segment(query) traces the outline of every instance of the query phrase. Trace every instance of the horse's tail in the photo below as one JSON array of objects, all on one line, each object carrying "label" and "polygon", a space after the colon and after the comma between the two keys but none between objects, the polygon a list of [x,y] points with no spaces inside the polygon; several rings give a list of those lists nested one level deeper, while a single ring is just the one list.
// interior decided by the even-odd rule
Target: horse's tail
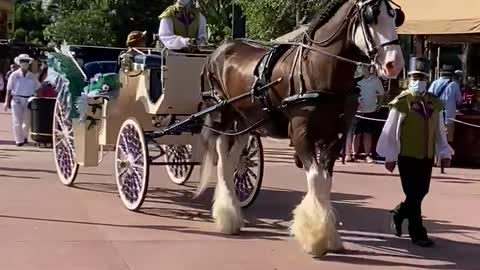
[{"label": "horse's tail", "polygon": [[201,166],[200,177],[200,181],[196,193],[195,197],[197,197],[203,193],[206,189],[209,182],[211,180],[215,177],[216,168],[218,160],[218,156],[217,152],[216,145],[218,134],[208,128],[214,125],[212,117],[208,115],[205,120],[205,126],[202,131],[201,136],[202,143],[204,148],[204,154]]}]

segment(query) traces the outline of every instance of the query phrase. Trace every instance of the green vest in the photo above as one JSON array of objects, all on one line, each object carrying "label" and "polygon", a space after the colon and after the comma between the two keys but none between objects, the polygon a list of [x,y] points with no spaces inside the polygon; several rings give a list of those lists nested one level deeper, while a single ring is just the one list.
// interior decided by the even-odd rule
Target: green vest
[{"label": "green vest", "polygon": [[188,7],[183,7],[177,4],[168,7],[159,17],[159,19],[168,18],[172,18],[174,34],[180,36],[187,38],[197,38],[199,29],[200,21],[200,12],[196,8]]},{"label": "green vest", "polygon": [[428,158],[431,159],[435,156],[435,150],[436,134],[440,113],[443,109],[443,103],[429,92],[423,96],[415,96],[409,91],[404,91],[389,104],[401,113],[406,115],[400,127],[400,155],[420,159]]}]

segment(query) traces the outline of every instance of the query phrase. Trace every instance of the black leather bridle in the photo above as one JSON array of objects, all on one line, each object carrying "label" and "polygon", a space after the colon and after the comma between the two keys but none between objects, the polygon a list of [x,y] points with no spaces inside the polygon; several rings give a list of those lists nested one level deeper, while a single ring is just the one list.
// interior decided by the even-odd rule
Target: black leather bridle
[{"label": "black leather bridle", "polygon": [[[387,12],[390,17],[395,18],[395,25],[398,27],[402,25],[404,21],[405,16],[399,5],[391,0],[357,0],[355,5],[357,10],[357,21],[354,26],[360,24],[366,43],[368,52],[368,56],[372,62],[376,62],[376,58],[378,53],[379,48],[383,48],[390,45],[399,45],[399,39],[395,39],[381,44],[375,47],[372,34],[370,30],[369,31],[369,26],[373,24],[378,24],[378,17],[380,13],[382,3],[386,3],[385,4],[387,8]],[[396,6],[397,8],[392,7],[392,5]]]}]

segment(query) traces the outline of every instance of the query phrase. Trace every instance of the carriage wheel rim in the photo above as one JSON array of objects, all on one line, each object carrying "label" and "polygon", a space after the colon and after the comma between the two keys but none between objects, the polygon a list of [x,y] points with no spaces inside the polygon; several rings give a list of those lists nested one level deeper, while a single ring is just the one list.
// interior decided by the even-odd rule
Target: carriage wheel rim
[{"label": "carriage wheel rim", "polygon": [[192,158],[192,145],[166,145],[165,148],[165,153],[164,158],[166,162],[174,162],[178,164],[172,165],[167,165],[166,167],[167,173],[172,181],[177,184],[184,184],[189,178],[193,170],[194,165],[188,165],[183,163],[191,162]]},{"label": "carriage wheel rim", "polygon": [[117,186],[122,201],[128,210],[137,210],[144,201],[148,184],[148,176],[149,172],[148,165],[148,153],[143,131],[137,121],[131,119],[127,119],[122,126],[118,135],[115,157],[115,167]]},{"label": "carriage wheel rim", "polygon": [[263,174],[263,152],[261,146],[260,138],[255,135],[251,135],[248,141],[248,143],[242,154],[239,164],[235,172],[234,179],[235,189],[236,195],[242,207],[248,207],[255,199],[259,191],[261,185]]},{"label": "carriage wheel rim", "polygon": [[53,122],[53,148],[55,163],[57,169],[57,173],[62,183],[66,185],[71,185],[75,179],[78,169],[78,165],[75,160],[75,153],[72,120],[67,115],[66,104],[64,104],[62,96],[60,96],[55,103],[54,117]]}]

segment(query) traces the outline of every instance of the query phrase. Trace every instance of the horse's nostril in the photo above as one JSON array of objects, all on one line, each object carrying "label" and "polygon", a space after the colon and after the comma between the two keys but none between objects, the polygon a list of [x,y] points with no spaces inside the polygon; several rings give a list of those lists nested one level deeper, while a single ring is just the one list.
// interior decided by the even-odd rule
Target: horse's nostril
[{"label": "horse's nostril", "polygon": [[385,66],[387,70],[391,70],[394,69],[394,63],[395,62],[391,61],[387,63],[386,64]]}]

